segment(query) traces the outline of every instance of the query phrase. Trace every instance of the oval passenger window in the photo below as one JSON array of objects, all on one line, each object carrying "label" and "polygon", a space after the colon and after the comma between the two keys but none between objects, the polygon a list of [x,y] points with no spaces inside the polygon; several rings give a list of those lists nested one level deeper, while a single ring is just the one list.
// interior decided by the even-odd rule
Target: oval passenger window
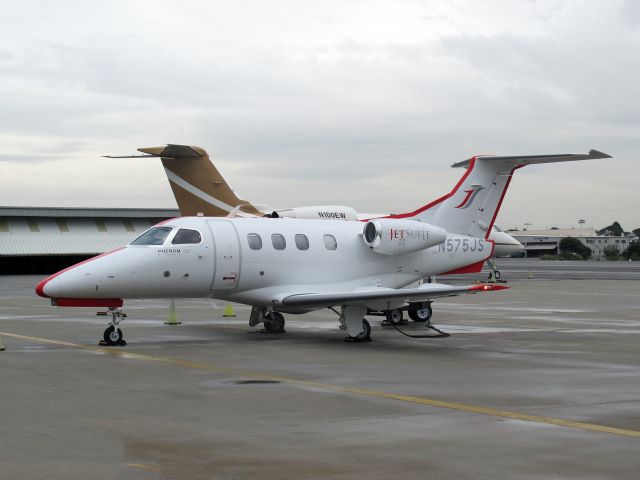
[{"label": "oval passenger window", "polygon": [[299,250],[307,250],[309,247],[309,241],[306,235],[302,234],[296,234],[295,237],[295,241],[296,245]]},{"label": "oval passenger window", "polygon": [[247,238],[250,249],[255,250],[260,250],[262,247],[262,241],[261,237],[257,234],[253,233],[247,234]]},{"label": "oval passenger window", "polygon": [[276,250],[284,250],[286,247],[286,241],[283,235],[279,234],[272,234],[271,236],[273,248]]},{"label": "oval passenger window", "polygon": [[329,234],[325,234],[323,237],[325,246],[327,250],[336,250],[337,248],[337,242],[334,236]]}]

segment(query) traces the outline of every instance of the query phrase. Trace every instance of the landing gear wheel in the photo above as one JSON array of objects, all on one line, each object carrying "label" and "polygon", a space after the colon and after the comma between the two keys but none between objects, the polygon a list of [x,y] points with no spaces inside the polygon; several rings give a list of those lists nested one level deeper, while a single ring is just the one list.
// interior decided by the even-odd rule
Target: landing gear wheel
[{"label": "landing gear wheel", "polygon": [[126,343],[123,339],[123,334],[121,328],[116,328],[112,325],[105,330],[103,335],[104,343],[111,346],[118,345],[126,345]]},{"label": "landing gear wheel", "polygon": [[354,342],[360,342],[371,341],[371,327],[369,322],[365,319],[363,319],[363,325],[364,331],[355,336],[348,337],[348,340]]},{"label": "landing gear wheel", "polygon": [[282,314],[278,312],[270,312],[266,317],[264,323],[265,330],[271,333],[285,333],[285,320]]},{"label": "landing gear wheel", "polygon": [[403,314],[402,310],[396,309],[394,310],[387,310],[385,311],[386,321],[390,324],[396,325],[397,326],[402,324],[403,320]]},{"label": "landing gear wheel", "polygon": [[501,274],[499,270],[495,270],[494,274],[494,278],[497,280],[499,280],[501,276]]},{"label": "landing gear wheel", "polygon": [[408,311],[409,317],[413,320],[417,322],[423,322],[430,326],[430,321],[433,311],[430,302],[426,302],[422,303],[414,303],[409,305]]}]

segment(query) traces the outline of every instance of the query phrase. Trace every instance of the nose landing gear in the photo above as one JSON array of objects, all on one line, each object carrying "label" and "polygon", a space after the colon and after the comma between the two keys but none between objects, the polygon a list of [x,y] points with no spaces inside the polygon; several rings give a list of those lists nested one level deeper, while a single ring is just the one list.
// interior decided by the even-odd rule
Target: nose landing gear
[{"label": "nose landing gear", "polygon": [[99,341],[99,346],[125,346],[126,342],[123,338],[123,333],[119,326],[121,319],[126,318],[127,315],[121,311],[121,308],[117,307],[109,307],[107,312],[98,312],[97,315],[104,316],[111,314],[112,319],[103,334],[103,339]]}]

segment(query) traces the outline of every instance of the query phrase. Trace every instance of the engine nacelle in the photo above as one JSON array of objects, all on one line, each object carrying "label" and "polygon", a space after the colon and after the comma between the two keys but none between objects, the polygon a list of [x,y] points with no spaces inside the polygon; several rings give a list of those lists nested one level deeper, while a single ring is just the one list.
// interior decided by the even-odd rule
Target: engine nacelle
[{"label": "engine nacelle", "polygon": [[307,206],[288,209],[278,210],[275,212],[281,217],[303,219],[320,219],[343,220],[354,221],[358,220],[356,211],[352,207],[342,206]]},{"label": "engine nacelle", "polygon": [[363,240],[369,248],[377,253],[388,255],[393,255],[417,251],[441,244],[446,240],[447,233],[443,228],[413,220],[386,219],[381,218],[372,220],[366,223],[363,230]]}]

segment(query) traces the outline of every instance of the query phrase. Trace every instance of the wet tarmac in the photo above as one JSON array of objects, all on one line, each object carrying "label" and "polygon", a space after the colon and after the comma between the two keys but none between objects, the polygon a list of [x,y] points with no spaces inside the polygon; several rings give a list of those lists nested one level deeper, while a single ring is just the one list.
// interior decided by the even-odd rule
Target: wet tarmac
[{"label": "wet tarmac", "polygon": [[[510,290],[446,299],[434,303],[434,323],[452,336],[439,339],[410,339],[379,325],[379,318],[373,317],[373,342],[361,344],[345,343],[334,313],[324,311],[302,316],[287,316],[287,334],[269,334],[247,327],[249,308],[235,305],[236,318],[222,318],[224,305],[200,300],[177,300],[177,314],[183,325],[165,326],[169,301],[132,301],[126,305],[129,318],[122,323],[128,346],[105,348],[97,346],[106,322],[91,309],[56,309],[32,293],[39,276],[0,277],[0,337],[7,350],[0,353],[0,478],[15,479],[249,479],[391,478],[476,479],[515,478],[636,479],[640,465],[640,271],[639,263],[567,262],[563,275],[560,262],[508,261],[498,263]],[[412,323],[402,328],[411,333],[424,333],[424,326]]]}]

